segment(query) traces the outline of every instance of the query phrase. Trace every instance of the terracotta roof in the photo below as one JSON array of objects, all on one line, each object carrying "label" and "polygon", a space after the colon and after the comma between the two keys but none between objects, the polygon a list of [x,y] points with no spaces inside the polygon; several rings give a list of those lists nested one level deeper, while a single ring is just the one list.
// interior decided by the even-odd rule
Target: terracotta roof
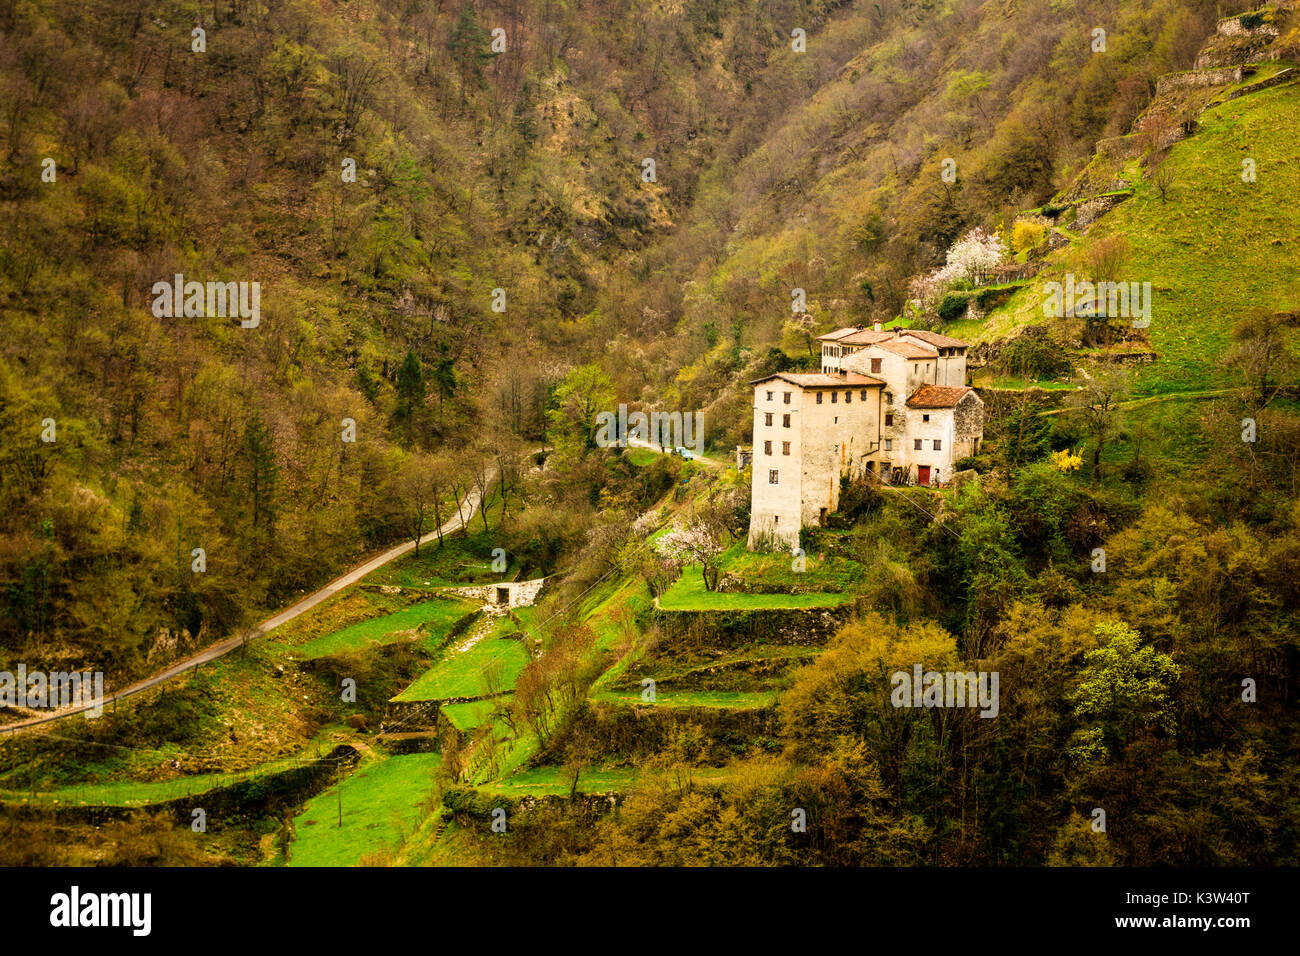
[{"label": "terracotta roof", "polygon": [[966,347],[968,343],[942,334],[924,330],[907,329],[902,331],[903,336],[910,336],[924,341],[936,347]]},{"label": "terracotta roof", "polygon": [[835,341],[861,330],[860,326],[842,328],[820,336],[817,338],[822,341]]},{"label": "terracotta roof", "polygon": [[840,344],[851,345],[869,345],[895,338],[891,331],[876,331],[872,329],[860,329],[839,339]]},{"label": "terracotta roof", "polygon": [[875,347],[884,349],[911,359],[928,358],[938,358],[938,353],[934,348],[918,345],[912,342],[901,340],[890,340],[874,343]]},{"label": "terracotta roof", "polygon": [[906,400],[906,406],[916,408],[953,408],[969,393],[973,393],[973,389],[968,387],[957,387],[930,385],[924,385]]},{"label": "terracotta roof", "polygon": [[772,374],[750,382],[751,386],[775,379],[779,379],[803,387],[825,387],[829,388],[850,386],[855,387],[882,387],[885,383],[877,379],[856,373],[841,375],[821,373],[793,373],[784,372]]}]

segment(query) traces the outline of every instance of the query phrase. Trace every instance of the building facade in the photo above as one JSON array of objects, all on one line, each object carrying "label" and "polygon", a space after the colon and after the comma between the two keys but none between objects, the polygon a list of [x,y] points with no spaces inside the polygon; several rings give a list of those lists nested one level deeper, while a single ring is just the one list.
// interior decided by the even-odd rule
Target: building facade
[{"label": "building facade", "polygon": [[965,384],[967,343],[936,333],[904,329],[884,331],[878,327],[841,329],[822,337],[821,373],[776,373],[755,381],[749,547],[780,543],[797,547],[800,527],[821,525],[837,507],[841,476],[867,476],[884,484],[941,484],[951,477],[955,460],[978,452],[983,436],[983,401]]}]

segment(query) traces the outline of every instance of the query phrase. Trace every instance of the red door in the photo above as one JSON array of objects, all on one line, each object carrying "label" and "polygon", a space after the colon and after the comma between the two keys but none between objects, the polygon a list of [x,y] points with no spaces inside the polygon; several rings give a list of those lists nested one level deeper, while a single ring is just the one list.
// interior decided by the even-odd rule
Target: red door
[{"label": "red door", "polygon": [[928,486],[930,483],[930,466],[918,466],[918,484]]}]

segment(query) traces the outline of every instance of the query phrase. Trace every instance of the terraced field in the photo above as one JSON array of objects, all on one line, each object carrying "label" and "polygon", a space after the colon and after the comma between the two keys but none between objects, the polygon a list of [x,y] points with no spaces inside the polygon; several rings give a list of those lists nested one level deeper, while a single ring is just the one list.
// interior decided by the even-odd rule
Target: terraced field
[{"label": "terraced field", "polygon": [[344,780],[308,801],[293,820],[294,839],[290,846],[289,866],[353,866],[367,855],[388,850],[396,851],[421,820],[434,787],[434,776],[440,764],[438,754],[413,754],[367,760]]},{"label": "terraced field", "polygon": [[396,612],[352,625],[310,641],[294,650],[295,655],[307,659],[317,658],[341,651],[355,651],[413,638],[418,634],[429,647],[436,646],[451,625],[476,608],[472,602],[448,598],[439,598],[418,603]]}]

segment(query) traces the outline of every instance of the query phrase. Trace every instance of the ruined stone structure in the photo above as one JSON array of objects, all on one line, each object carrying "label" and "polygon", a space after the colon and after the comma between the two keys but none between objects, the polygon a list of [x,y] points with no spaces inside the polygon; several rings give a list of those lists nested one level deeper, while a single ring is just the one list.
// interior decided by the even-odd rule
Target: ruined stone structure
[{"label": "ruined stone structure", "polygon": [[953,461],[977,453],[983,436],[984,403],[966,383],[966,343],[937,333],[907,329],[884,330],[848,327],[822,336],[822,370],[817,373],[777,373],[754,381],[753,466],[749,544],[753,547],[770,540],[797,546],[800,527],[821,524],[838,506],[840,476],[867,476],[882,483],[942,484],[953,475]]}]

